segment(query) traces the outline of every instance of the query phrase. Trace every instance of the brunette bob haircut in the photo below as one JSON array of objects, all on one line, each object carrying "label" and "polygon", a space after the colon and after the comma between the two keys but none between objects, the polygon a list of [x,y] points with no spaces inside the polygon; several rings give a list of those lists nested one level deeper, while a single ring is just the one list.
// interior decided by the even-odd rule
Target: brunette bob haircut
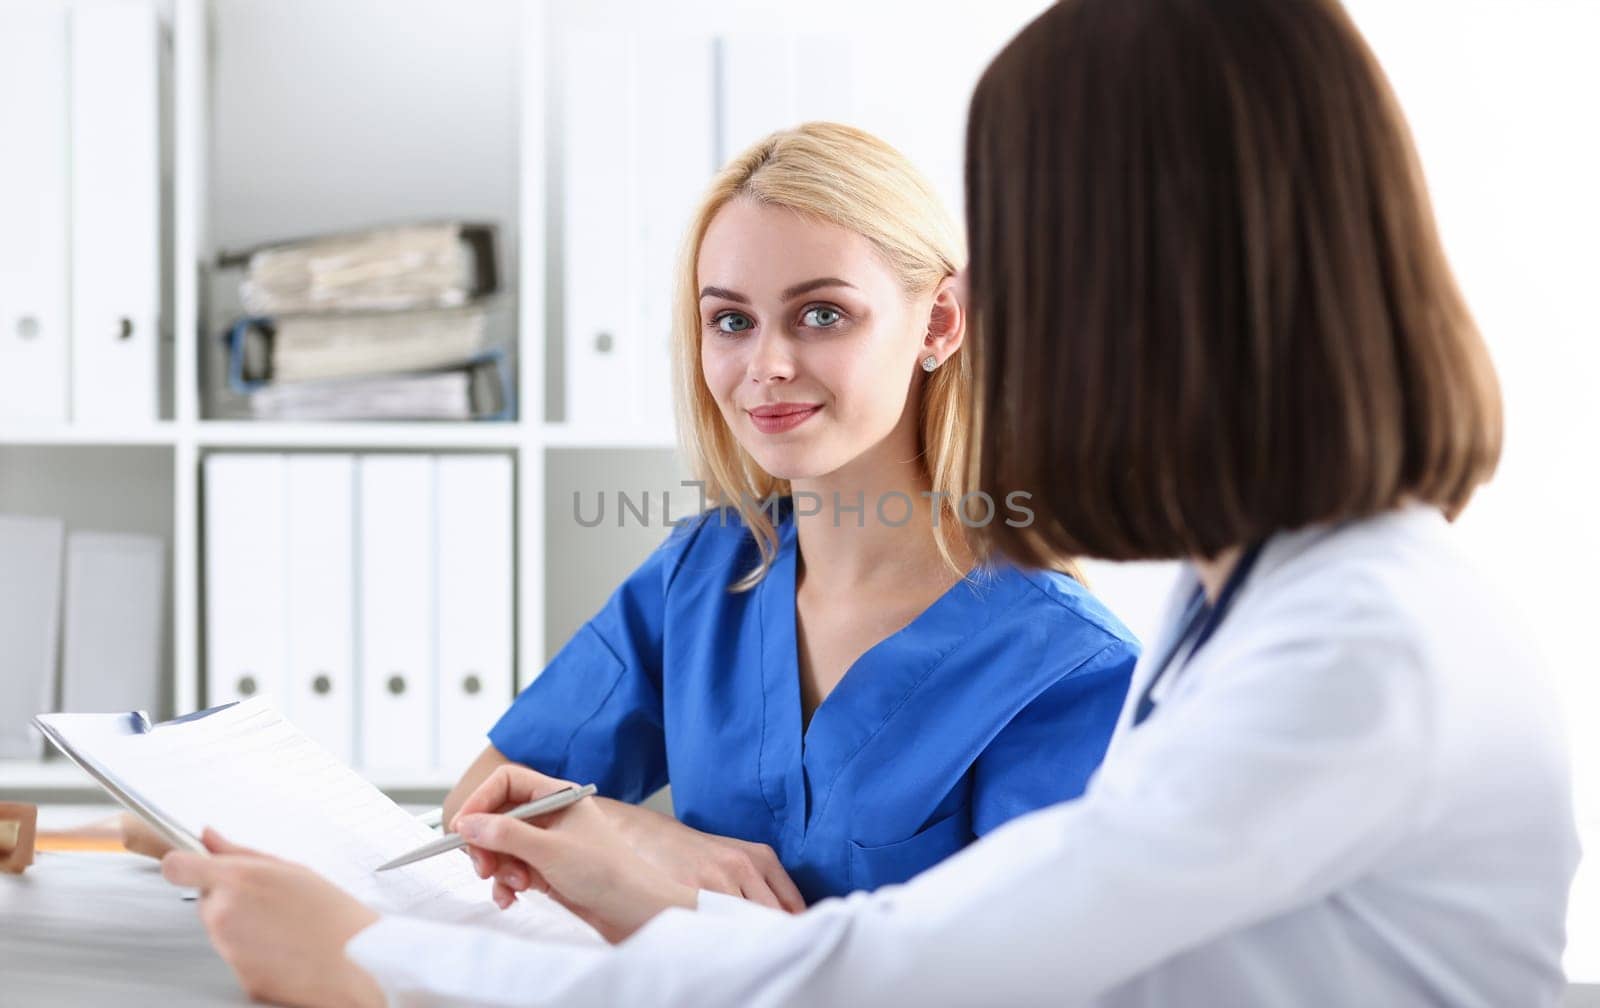
[{"label": "brunette bob haircut", "polygon": [[1445,260],[1408,130],[1382,73],[1346,13],[1332,0],[1062,0],[1017,36],[988,68],[971,101],[966,156],[972,326],[980,382],[978,485],[992,496],[1029,491],[1035,520],[1028,528],[993,522],[984,543],[1024,563],[1047,566],[1066,554],[1128,559],[1215,555],[1283,530],[1368,516],[1413,500],[1433,504],[1453,518],[1494,470],[1501,446],[1501,405],[1494,370]]}]

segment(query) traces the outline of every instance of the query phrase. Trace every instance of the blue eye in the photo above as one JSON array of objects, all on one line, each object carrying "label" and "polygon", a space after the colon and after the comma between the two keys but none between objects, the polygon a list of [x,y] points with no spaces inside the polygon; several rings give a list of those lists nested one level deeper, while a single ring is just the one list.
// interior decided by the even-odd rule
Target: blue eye
[{"label": "blue eye", "polygon": [[714,319],[713,324],[719,330],[726,333],[739,333],[752,328],[753,324],[749,318],[739,313],[728,312],[718,316]]},{"label": "blue eye", "polygon": [[837,323],[843,317],[837,309],[825,306],[817,306],[806,310],[803,316],[803,320],[806,324],[821,327],[828,327]]}]

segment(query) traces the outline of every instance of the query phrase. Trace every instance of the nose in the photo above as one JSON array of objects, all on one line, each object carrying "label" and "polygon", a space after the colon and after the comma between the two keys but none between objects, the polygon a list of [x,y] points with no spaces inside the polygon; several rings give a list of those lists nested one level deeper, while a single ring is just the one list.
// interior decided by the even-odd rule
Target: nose
[{"label": "nose", "polygon": [[795,373],[795,365],[789,342],[780,334],[768,331],[755,335],[747,368],[747,379],[759,385],[767,385],[792,380]]}]

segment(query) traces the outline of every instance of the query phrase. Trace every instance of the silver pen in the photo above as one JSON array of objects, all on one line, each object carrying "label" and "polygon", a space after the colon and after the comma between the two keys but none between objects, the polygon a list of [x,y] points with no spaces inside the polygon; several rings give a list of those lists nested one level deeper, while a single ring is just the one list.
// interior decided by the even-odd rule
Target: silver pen
[{"label": "silver pen", "polygon": [[[596,793],[596,787],[590,783],[579,787],[569,787],[501,813],[519,819],[529,819],[560,810]],[[407,865],[450,851],[460,849],[468,844],[459,834],[451,833],[421,846],[378,867],[375,871],[381,872]]]}]

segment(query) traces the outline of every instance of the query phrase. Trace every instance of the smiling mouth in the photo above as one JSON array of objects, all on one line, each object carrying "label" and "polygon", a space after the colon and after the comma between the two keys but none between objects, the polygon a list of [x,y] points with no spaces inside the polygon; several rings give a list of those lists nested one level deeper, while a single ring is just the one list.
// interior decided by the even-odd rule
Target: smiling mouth
[{"label": "smiling mouth", "polygon": [[763,433],[771,434],[784,432],[794,429],[821,410],[820,404],[772,404],[751,409],[747,411],[754,426]]}]

